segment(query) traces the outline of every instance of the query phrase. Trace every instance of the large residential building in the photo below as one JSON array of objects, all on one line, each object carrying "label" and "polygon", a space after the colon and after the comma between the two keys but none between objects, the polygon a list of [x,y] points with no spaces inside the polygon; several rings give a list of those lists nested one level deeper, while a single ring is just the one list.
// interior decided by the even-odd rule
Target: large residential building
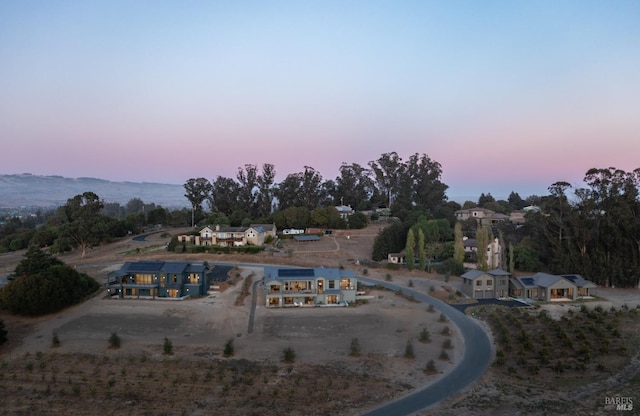
[{"label": "large residential building", "polygon": [[487,227],[491,227],[503,222],[509,221],[509,215],[500,214],[488,209],[478,207],[466,209],[455,211],[456,219],[462,221],[470,219],[474,219],[479,225]]},{"label": "large residential building", "polygon": [[330,268],[290,268],[264,267],[264,284],[267,307],[307,306],[347,304],[356,300],[357,286],[357,279],[353,271]]},{"label": "large residential building", "polygon": [[460,291],[472,298],[481,299],[511,297],[528,300],[557,301],[566,301],[593,296],[596,285],[578,275],[553,275],[545,273],[540,273],[530,276],[511,277],[510,273],[501,269],[495,269],[484,272],[479,270],[470,270],[461,275],[462,281]]},{"label": "large residential building", "polygon": [[201,263],[152,261],[140,261],[136,262],[127,262],[118,270],[108,274],[107,288],[110,295],[122,298],[180,298],[206,295],[210,284],[210,271],[206,265]]},{"label": "large residential building", "polygon": [[249,245],[262,246],[268,236],[275,238],[277,230],[275,224],[253,224],[248,227],[228,227],[219,225],[211,226],[206,226],[200,230],[199,235],[182,235],[177,237],[179,242],[185,242],[199,246],[235,247]]},{"label": "large residential building", "polygon": [[470,270],[461,275],[462,281],[461,292],[473,298],[478,299],[503,298],[509,296],[509,281],[510,273],[498,268],[486,272],[475,269]]},{"label": "large residential building", "polygon": [[510,279],[510,286],[509,290],[512,297],[535,300],[552,301],[575,300],[579,298],[589,297],[594,295],[594,291],[597,285],[583,278],[579,275],[554,275],[541,272],[531,276],[526,276],[514,277]]}]

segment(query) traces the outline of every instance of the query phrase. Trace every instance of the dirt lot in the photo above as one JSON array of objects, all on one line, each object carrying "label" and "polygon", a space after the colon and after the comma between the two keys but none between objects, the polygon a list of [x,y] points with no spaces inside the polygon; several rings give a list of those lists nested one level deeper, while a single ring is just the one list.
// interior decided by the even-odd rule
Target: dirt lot
[{"label": "dirt lot", "polygon": [[[260,268],[240,267],[241,278],[234,285],[204,298],[182,301],[104,299],[103,292],[87,302],[51,316],[32,319],[0,314],[10,332],[10,342],[0,349],[0,383],[1,409],[10,414],[85,414],[172,414],[269,415],[327,414],[354,415],[441,377],[457,363],[465,348],[454,327],[449,362],[437,359],[446,336],[440,334],[443,324],[437,321],[439,314],[426,312],[425,306],[384,291],[372,291],[373,300],[353,308],[268,309],[259,301],[253,331],[249,332],[250,295],[241,306],[235,306],[242,280],[254,272],[253,280],[260,279]],[[443,298],[451,295],[444,287],[458,288],[457,277],[446,283],[443,277],[419,272],[395,271],[363,266],[370,255],[372,242],[381,225],[374,225],[362,231],[339,232],[310,243],[286,241],[280,252],[255,255],[170,254],[163,250],[168,238],[157,232],[143,242],[125,240],[91,250],[84,260],[74,253],[60,258],[103,282],[107,272],[123,262],[141,259],[192,260],[237,264],[254,263],[353,268],[357,273],[384,280],[389,274],[395,282]],[[567,383],[555,378],[508,377],[492,367],[480,382],[423,414],[427,415],[454,414],[555,414],[547,409],[559,409],[558,401],[575,402],[565,390],[558,390],[554,383]],[[622,383],[605,383],[607,379],[618,377],[623,367],[606,374],[604,384],[592,388],[595,393],[570,406],[567,414],[611,414],[602,406],[592,409],[608,395],[633,395],[640,404],[638,371],[627,374]],[[636,290],[601,289],[596,304],[635,307],[640,301]],[[0,274],[13,270],[21,255],[0,255]],[[575,306],[548,305],[549,311],[559,317]],[[107,339],[113,331],[121,337],[121,348],[110,349]],[[290,347],[295,351],[295,363],[283,363],[283,350]],[[418,342],[419,333],[426,326],[432,337],[431,343]],[[357,338],[362,352],[357,356],[349,356],[352,339]],[[429,375],[423,371],[428,360],[434,359],[438,372]],[[234,355],[226,358],[222,351],[229,340],[233,340]],[[553,393],[554,407],[535,406]],[[172,343],[173,355],[164,354],[163,344],[166,337]],[[413,359],[404,357],[409,339],[416,355]],[[60,339],[60,347],[51,346],[54,331]]]},{"label": "dirt lot", "polygon": [[[175,378],[192,386],[176,398],[167,414],[207,414],[213,405],[217,414],[348,414],[357,414],[421,385],[433,382],[455,366],[464,350],[462,339],[453,325],[438,322],[439,314],[427,312],[425,306],[384,291],[371,291],[372,300],[353,308],[316,308],[266,309],[259,289],[254,327],[249,331],[250,295],[240,307],[235,305],[244,279],[250,275],[254,282],[262,277],[261,267],[241,267],[231,273],[241,273],[235,284],[204,298],[182,301],[109,299],[100,294],[85,303],[51,316],[32,319],[2,315],[10,332],[10,342],[0,350],[4,359],[0,391],[12,398],[0,406],[11,413],[41,412],[53,403],[71,414],[121,414],[158,414],[152,399],[162,400],[162,394],[148,396],[133,385],[153,381],[163,392],[177,388]],[[73,254],[60,257],[103,282],[108,271],[118,267],[121,262],[145,258],[206,260],[210,262],[294,264],[302,266],[351,267],[361,274],[364,269],[358,264],[369,257],[371,244],[377,232],[377,226],[357,232],[338,233],[313,243],[286,241],[280,255],[239,256],[167,254],[164,248],[167,238],[155,233],[143,242],[127,240],[94,249],[83,259]],[[250,381],[216,375],[233,362],[237,372],[251,374],[252,385],[262,375],[260,394],[247,408],[246,391],[229,387]],[[438,359],[445,338],[453,341],[448,360]],[[111,350],[107,341],[114,331],[121,338],[121,348]],[[292,348],[296,356],[294,364],[283,364],[283,350]],[[233,340],[234,357],[224,357],[223,350],[228,340]],[[431,343],[419,342],[420,331],[426,327],[431,335]],[[424,372],[428,360],[435,360],[437,371],[434,375]],[[287,396],[297,388],[305,398],[300,402]],[[172,343],[172,356],[164,354],[164,338]],[[351,356],[353,339],[357,339],[360,349],[358,356]],[[388,271],[368,270],[367,275],[382,278]],[[409,342],[416,358],[404,356]],[[448,325],[453,333],[447,337],[439,332]],[[53,333],[60,339],[60,347],[52,347]],[[261,396],[275,389],[279,399]],[[9,256],[3,256],[2,268],[13,269],[8,264]],[[313,410],[306,409],[308,399],[313,401]],[[320,398],[312,397],[318,390],[323,393]],[[397,276],[398,281],[408,282],[408,278]],[[95,407],[87,409],[87,402],[96,403]],[[64,384],[60,380],[59,372],[65,374]],[[21,393],[29,390],[28,401]],[[164,373],[168,365],[176,370]],[[26,372],[24,362],[31,362]]]}]

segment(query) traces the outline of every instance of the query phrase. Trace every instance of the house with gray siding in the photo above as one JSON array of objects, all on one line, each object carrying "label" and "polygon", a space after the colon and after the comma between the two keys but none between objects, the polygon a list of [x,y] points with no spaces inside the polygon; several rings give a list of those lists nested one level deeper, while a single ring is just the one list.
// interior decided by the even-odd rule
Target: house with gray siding
[{"label": "house with gray siding", "polygon": [[509,281],[510,273],[499,268],[494,270],[484,271],[473,269],[468,271],[461,276],[462,280],[461,292],[474,299],[484,299],[503,298],[508,296],[509,292]]},{"label": "house with gray siding", "polygon": [[209,288],[211,271],[204,263],[152,261],[138,261],[136,262],[126,262],[119,270],[109,273],[107,284],[108,293],[119,298],[178,298],[193,297],[206,295]]},{"label": "house with gray siding", "polygon": [[509,292],[512,297],[527,299],[547,301],[570,301],[586,297],[594,296],[597,285],[583,278],[579,275],[554,275],[541,272],[531,276],[521,276],[511,278]]},{"label": "house with gray siding", "polygon": [[356,300],[357,284],[357,279],[353,270],[344,270],[333,268],[290,268],[264,267],[264,273],[265,303],[267,307],[314,306],[347,304]]}]

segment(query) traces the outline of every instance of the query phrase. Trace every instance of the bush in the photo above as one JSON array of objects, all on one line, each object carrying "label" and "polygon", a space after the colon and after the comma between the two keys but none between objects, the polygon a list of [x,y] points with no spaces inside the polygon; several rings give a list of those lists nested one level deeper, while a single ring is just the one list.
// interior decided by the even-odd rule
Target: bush
[{"label": "bush", "polygon": [[230,357],[234,355],[234,347],[233,343],[234,341],[233,339],[229,339],[225,344],[224,348],[223,353],[225,357]]},{"label": "bush", "polygon": [[430,336],[430,334],[427,328],[423,328],[421,332],[420,331],[419,341],[425,343],[427,343],[431,341]]},{"label": "bush", "polygon": [[409,339],[406,344],[405,349],[404,357],[407,358],[415,358],[413,343],[411,339]]},{"label": "bush", "polygon": [[295,352],[291,347],[287,347],[287,348],[283,350],[283,361],[287,363],[293,363],[295,360]]},{"label": "bush", "polygon": [[52,335],[52,339],[51,346],[55,348],[60,346],[60,340],[56,331],[54,331]]},{"label": "bush", "polygon": [[437,370],[434,362],[433,359],[432,359],[428,361],[425,368],[425,372],[428,374],[433,374],[437,373]]},{"label": "bush", "polygon": [[5,328],[3,320],[0,319],[0,345],[1,345],[8,341],[7,333],[8,335],[8,333],[6,329]]},{"label": "bush", "polygon": [[172,355],[173,353],[173,346],[171,341],[166,337],[165,336],[164,341],[163,348],[164,354],[168,355]]},{"label": "bush", "polygon": [[121,344],[121,340],[119,336],[118,336],[116,332],[112,332],[108,340],[109,344],[109,347],[115,349],[120,348]]},{"label": "bush", "polygon": [[439,354],[439,359],[444,360],[444,361],[449,360],[449,356],[447,352],[443,349],[442,348],[440,355]]},{"label": "bush", "polygon": [[359,356],[361,350],[358,338],[352,338],[350,346],[350,356]]}]

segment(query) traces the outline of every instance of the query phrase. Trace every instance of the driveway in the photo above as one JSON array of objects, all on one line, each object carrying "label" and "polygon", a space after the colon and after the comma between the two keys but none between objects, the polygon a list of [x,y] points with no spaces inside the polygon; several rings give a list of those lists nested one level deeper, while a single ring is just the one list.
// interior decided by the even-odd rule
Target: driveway
[{"label": "driveway", "polygon": [[436,382],[399,399],[365,413],[366,416],[409,415],[432,406],[454,394],[466,388],[479,378],[486,370],[490,363],[493,355],[492,346],[487,334],[477,322],[460,311],[441,301],[426,294],[385,282],[358,276],[359,281],[369,284],[381,285],[391,290],[402,290],[404,294],[411,295],[416,299],[428,304],[432,304],[437,309],[446,315],[459,329],[463,337],[465,345],[465,351],[463,359],[450,373]]}]

